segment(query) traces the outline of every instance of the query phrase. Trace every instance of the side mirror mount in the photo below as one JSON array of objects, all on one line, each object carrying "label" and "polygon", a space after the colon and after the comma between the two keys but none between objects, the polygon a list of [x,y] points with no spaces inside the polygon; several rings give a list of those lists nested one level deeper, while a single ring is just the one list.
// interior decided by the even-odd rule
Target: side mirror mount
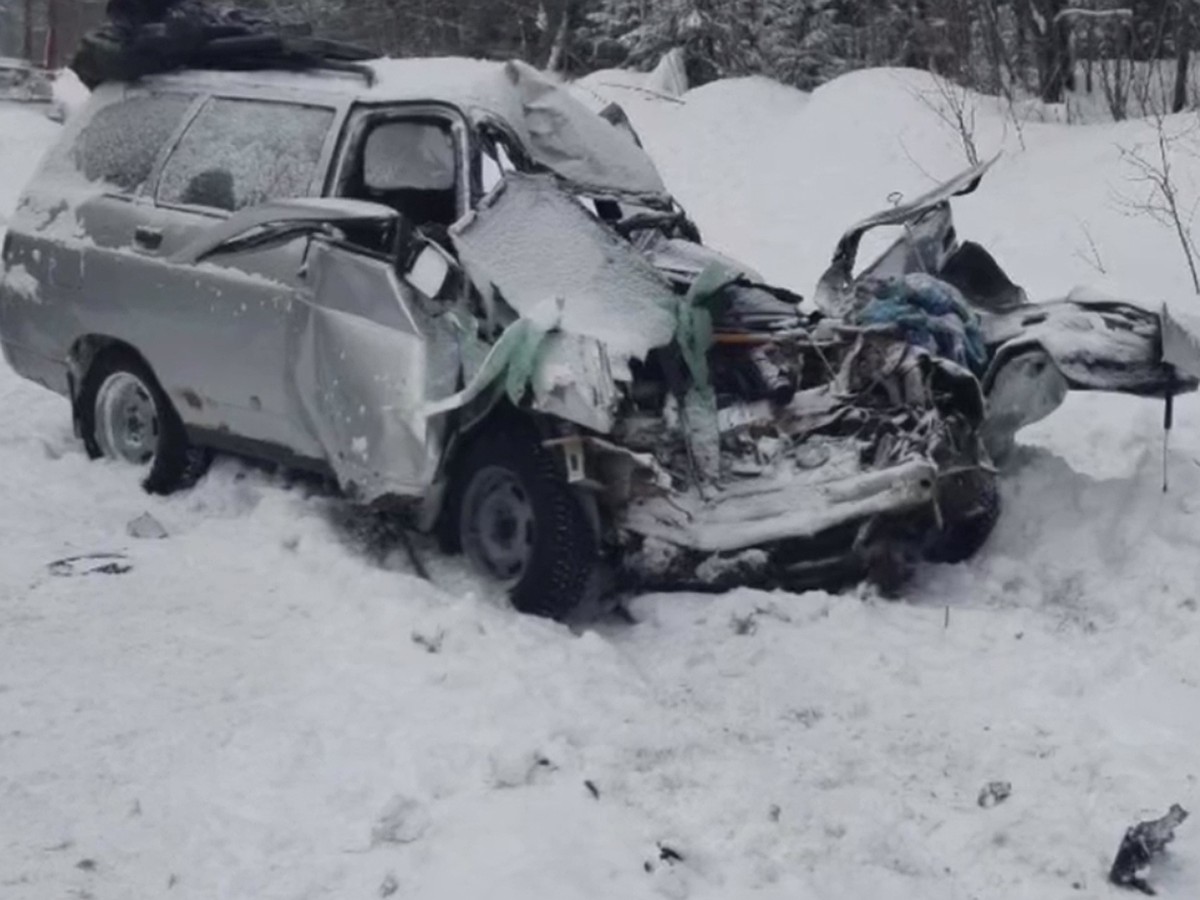
[{"label": "side mirror mount", "polygon": [[424,241],[409,259],[403,273],[405,280],[424,296],[431,299],[437,299],[446,288],[451,279],[454,265],[448,254],[435,244]]},{"label": "side mirror mount", "polygon": [[248,250],[307,234],[338,231],[346,232],[400,229],[404,228],[395,210],[378,204],[341,198],[299,198],[270,202],[238,211],[219,223],[205,230],[171,257],[170,261],[177,264],[196,264],[216,254]]}]

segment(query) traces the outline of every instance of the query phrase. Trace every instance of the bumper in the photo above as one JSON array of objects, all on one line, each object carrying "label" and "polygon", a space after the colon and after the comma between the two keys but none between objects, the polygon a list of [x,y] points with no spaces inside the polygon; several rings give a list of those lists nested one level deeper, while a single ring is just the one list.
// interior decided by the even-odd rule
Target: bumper
[{"label": "bumper", "polygon": [[737,585],[799,590],[842,585],[863,578],[880,559],[892,560],[900,546],[909,551],[938,526],[938,471],[925,460],[913,460],[883,470],[852,473],[831,477],[820,468],[817,473],[791,473],[786,477],[755,477],[716,489],[705,497],[693,492],[634,502],[620,519],[620,529],[634,538],[634,545],[625,556],[624,570],[629,580],[642,588],[680,588],[722,590]]},{"label": "bumper", "polygon": [[714,491],[707,499],[694,492],[635,503],[629,508],[622,525],[631,532],[704,553],[728,553],[793,538],[812,538],[845,522],[862,520],[885,513],[900,513],[934,502],[937,476],[935,466],[923,461],[912,461],[888,469],[828,480],[806,480],[798,478],[755,478]]}]

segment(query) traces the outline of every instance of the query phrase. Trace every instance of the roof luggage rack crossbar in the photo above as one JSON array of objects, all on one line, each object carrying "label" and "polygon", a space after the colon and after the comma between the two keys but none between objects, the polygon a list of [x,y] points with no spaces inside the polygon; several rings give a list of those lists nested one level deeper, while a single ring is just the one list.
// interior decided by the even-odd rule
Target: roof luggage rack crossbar
[{"label": "roof luggage rack crossbar", "polygon": [[89,89],[107,81],[133,81],[145,76],[185,69],[232,69],[246,71],[278,69],[296,71],[324,69],[353,73],[365,79],[369,86],[375,84],[375,72],[364,63],[375,56],[371,51],[349,44],[314,37],[309,25],[278,25],[237,10],[213,10],[194,0],[166,0],[155,16],[131,20],[114,16],[113,22],[86,35],[71,66]]}]

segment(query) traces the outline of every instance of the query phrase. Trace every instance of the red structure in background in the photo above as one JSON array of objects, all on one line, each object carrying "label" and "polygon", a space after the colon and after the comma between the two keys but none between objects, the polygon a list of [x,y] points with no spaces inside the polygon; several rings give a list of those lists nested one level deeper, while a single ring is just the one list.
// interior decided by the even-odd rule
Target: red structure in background
[{"label": "red structure in background", "polygon": [[24,0],[23,7],[24,18],[23,55],[28,59],[47,68],[60,68],[68,64],[84,34],[103,22],[105,11],[105,0]]}]

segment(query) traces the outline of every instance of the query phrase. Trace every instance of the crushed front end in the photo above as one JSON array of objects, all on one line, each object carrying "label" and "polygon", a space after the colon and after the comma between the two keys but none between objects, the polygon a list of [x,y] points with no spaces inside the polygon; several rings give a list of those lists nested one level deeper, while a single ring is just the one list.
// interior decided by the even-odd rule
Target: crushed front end
[{"label": "crushed front end", "polygon": [[591,212],[596,196],[537,175],[514,174],[466,220],[450,230],[458,256],[479,294],[474,321],[498,334],[458,395],[429,409],[436,415],[472,405],[472,421],[485,421],[483,409],[505,402],[536,416],[543,425],[546,445],[560,452],[565,475],[592,514],[601,548],[629,588],[723,589],[740,585],[797,589],[844,586],[867,577],[887,590],[901,586],[919,560],[958,561],[972,554],[989,535],[998,512],[995,478],[979,435],[985,408],[975,373],[912,341],[890,324],[860,324],[800,313],[799,296],[761,283],[755,274],[700,245],[686,217],[669,208],[643,208],[626,201],[618,219]]},{"label": "crushed front end", "polygon": [[[984,407],[973,375],[882,330],[854,329],[831,323],[808,327],[781,312],[775,323],[735,324],[736,313],[717,317],[709,353],[711,393],[694,389],[677,344],[653,353],[637,373],[631,404],[610,438],[620,453],[592,443],[626,579],[638,587],[721,589],[739,585],[801,589],[841,586],[867,577],[887,590],[901,586],[918,560],[958,561],[972,554],[989,534],[998,512],[995,478],[977,434]],[[726,293],[761,290],[731,284]]]}]

